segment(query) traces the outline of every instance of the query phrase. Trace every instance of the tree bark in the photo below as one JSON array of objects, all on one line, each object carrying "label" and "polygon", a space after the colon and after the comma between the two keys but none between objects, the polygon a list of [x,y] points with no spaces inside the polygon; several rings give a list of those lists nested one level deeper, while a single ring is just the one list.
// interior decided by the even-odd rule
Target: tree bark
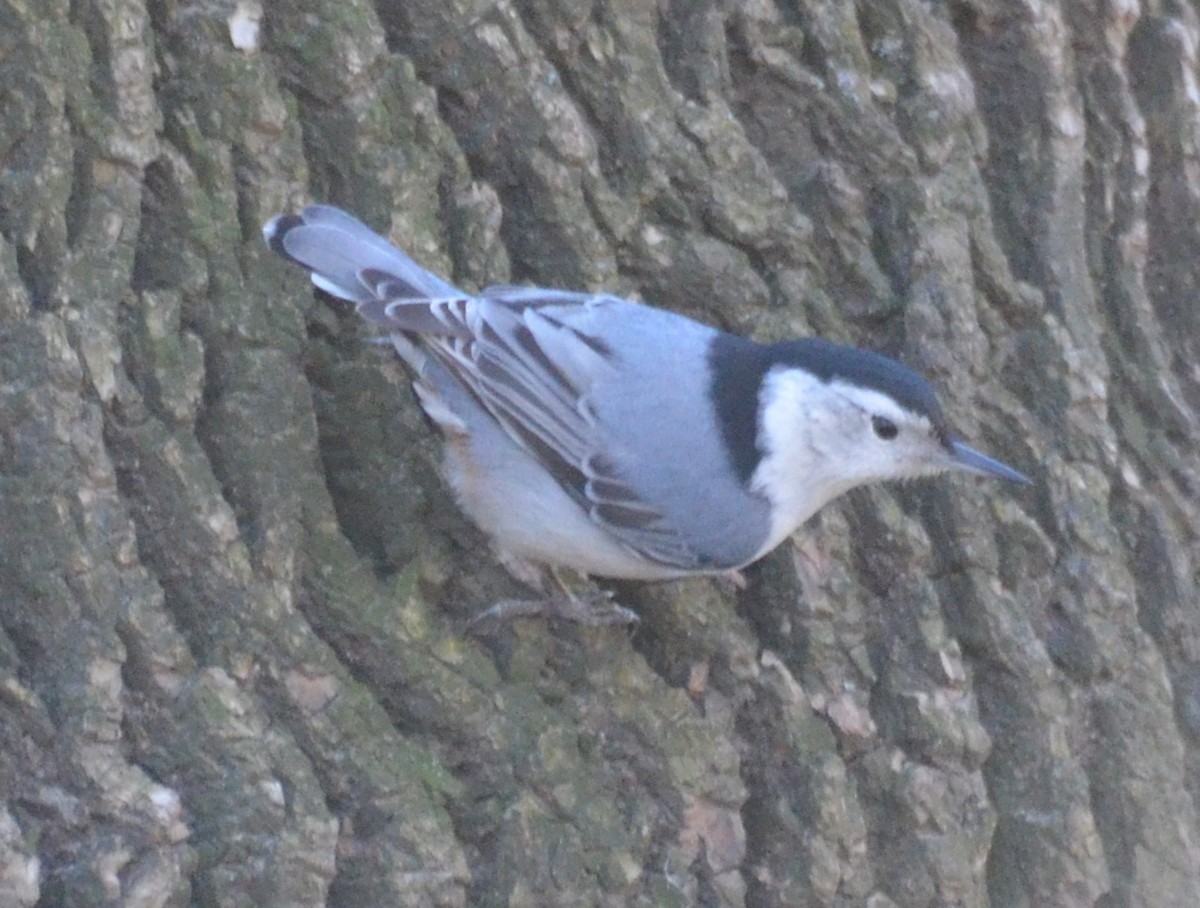
[{"label": "tree bark", "polygon": [[[467,0],[0,0],[0,906],[86,906],[1194,906],[1200,888],[1200,553],[1200,370],[1200,106],[1197,11],[1189,4],[1011,0],[808,2]],[[739,593],[703,580],[615,587],[643,619],[632,631],[519,620],[473,636],[466,621],[492,601],[528,592],[507,576],[438,480],[438,450],[397,364],[372,346],[354,313],[329,304],[262,246],[262,222],[315,198],[352,210],[461,287],[511,282],[622,292],[762,340],[816,333],[896,355],[928,375],[964,437],[1036,477],[1028,490],[957,477],[851,493],[754,569]]]}]

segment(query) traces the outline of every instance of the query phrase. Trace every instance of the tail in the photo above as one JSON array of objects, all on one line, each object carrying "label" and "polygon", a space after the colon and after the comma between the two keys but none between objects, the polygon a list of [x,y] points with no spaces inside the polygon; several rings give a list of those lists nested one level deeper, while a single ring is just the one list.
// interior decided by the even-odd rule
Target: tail
[{"label": "tail", "polygon": [[285,214],[274,217],[263,228],[264,239],[272,250],[309,271],[315,286],[337,297],[360,304],[377,303],[384,299],[438,299],[463,297],[463,292],[419,265],[381,236],[344,211],[328,205],[311,205],[298,214]]}]

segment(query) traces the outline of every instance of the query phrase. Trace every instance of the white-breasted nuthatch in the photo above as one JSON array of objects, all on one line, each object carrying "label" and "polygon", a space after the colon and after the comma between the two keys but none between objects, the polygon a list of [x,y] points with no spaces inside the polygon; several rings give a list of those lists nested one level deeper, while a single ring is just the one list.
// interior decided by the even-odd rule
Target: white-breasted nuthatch
[{"label": "white-breasted nuthatch", "polygon": [[297,215],[278,215],[263,227],[269,248],[308,270],[316,287],[356,304],[360,315],[384,330],[413,373],[421,405],[446,436],[447,478],[464,510],[507,556],[602,577],[653,580],[733,571],[765,555],[830,500],[859,485],[955,470],[1025,483],[1026,476],[966,445],[951,432],[931,385],[909,368],[884,356],[812,337],[763,345],[676,314],[609,295],[520,287],[494,287],[469,295],[434,275],[350,215],[332,206],[313,205]]}]

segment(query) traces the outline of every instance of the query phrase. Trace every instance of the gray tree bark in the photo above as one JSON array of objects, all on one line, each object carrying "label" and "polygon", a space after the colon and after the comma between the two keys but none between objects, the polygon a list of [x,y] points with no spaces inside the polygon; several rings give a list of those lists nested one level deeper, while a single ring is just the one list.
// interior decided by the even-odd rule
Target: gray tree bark
[{"label": "gray tree bark", "polygon": [[[0,906],[752,905],[757,906],[1195,906],[1200,888],[1200,578],[1197,430],[1200,401],[1200,106],[1197,10],[1188,3],[1001,0],[806,2],[466,0],[0,0]],[[521,594],[437,481],[438,452],[397,365],[368,344],[355,316],[315,298],[301,276],[262,248],[261,222],[313,198],[346,206],[466,288],[507,281],[620,291],[763,340],[816,332],[902,357],[932,378],[965,437],[1037,477],[1028,491],[959,478],[853,493],[751,572],[749,589],[733,595],[706,581],[617,587],[643,619],[633,632],[518,621],[478,638],[463,632],[467,618],[495,599]]]}]

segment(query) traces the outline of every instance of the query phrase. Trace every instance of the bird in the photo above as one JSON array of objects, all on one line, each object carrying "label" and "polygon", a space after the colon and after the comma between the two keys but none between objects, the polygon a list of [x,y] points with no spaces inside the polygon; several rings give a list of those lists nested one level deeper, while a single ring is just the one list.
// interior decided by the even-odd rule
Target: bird
[{"label": "bird", "polygon": [[[461,508],[486,533],[504,564],[528,582],[546,568],[617,580],[658,581],[697,575],[730,575],[768,554],[831,500],[862,484],[958,472],[1025,484],[1029,477],[971,447],[952,431],[933,387],[913,369],[880,354],[812,336],[762,344],[654,306],[607,294],[504,285],[469,294],[437,276],[349,213],[331,205],[316,204],[271,218],[262,229],[268,248],[307,271],[314,286],[353,305],[410,368],[419,404],[444,438],[444,475]],[[635,620],[630,611],[614,604],[616,620]]]}]

